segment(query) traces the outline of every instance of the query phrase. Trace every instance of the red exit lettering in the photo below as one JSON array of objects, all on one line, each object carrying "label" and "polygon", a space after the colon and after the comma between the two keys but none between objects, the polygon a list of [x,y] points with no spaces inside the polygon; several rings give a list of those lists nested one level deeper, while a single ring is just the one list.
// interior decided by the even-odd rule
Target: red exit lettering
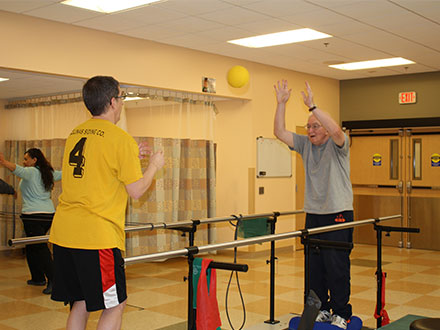
[{"label": "red exit lettering", "polygon": [[399,93],[399,104],[411,104],[416,103],[416,92],[412,91],[414,92],[403,92]]}]

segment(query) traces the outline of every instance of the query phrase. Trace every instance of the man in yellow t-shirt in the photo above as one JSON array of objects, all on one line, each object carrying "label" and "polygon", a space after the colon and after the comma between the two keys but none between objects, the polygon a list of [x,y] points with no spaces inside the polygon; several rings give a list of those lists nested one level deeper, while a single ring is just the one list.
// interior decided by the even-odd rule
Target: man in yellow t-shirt
[{"label": "man in yellow t-shirt", "polygon": [[98,325],[98,329],[120,329],[123,311],[127,299],[124,265],[121,250],[125,250],[125,213],[128,195],[136,199],[143,195],[151,184],[155,173],[164,166],[164,156],[162,150],[151,154],[150,161],[146,171],[142,173],[139,159],[150,153],[149,147],[142,144],[138,146],[131,136],[115,125],[119,120],[125,96],[121,91],[118,83],[113,77],[97,76],[88,80],[83,88],[83,101],[93,117],[75,128],[70,134],[66,142],[63,161],[62,190],[53,222],[49,241],[54,244],[54,279],[52,299],[70,303],[71,309],[67,322],[67,329],[85,329],[90,311],[103,310]]}]

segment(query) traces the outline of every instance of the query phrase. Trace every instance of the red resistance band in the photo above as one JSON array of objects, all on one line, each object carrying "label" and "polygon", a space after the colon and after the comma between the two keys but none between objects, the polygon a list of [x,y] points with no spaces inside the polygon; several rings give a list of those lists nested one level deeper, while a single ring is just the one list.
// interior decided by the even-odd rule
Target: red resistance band
[{"label": "red resistance band", "polygon": [[382,272],[381,277],[382,275],[382,280],[381,299],[381,309],[379,314],[377,314],[377,304],[376,306],[374,316],[377,319],[381,317],[382,317],[382,326],[390,323],[390,320],[387,311],[384,309],[385,305],[385,285],[386,273],[384,272]]}]

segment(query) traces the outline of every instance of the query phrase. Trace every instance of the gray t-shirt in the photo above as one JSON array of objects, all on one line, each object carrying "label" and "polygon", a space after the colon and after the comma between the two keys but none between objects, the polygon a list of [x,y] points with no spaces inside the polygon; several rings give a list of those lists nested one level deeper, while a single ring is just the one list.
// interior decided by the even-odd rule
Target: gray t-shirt
[{"label": "gray t-shirt", "polygon": [[302,156],[305,172],[305,192],[304,211],[313,214],[327,214],[340,212],[349,210],[353,210],[353,195],[350,177],[349,141],[345,134],[345,141],[342,147],[337,146],[330,137],[325,143],[317,147],[311,143],[307,136],[293,133],[294,145],[294,151],[298,152]]}]

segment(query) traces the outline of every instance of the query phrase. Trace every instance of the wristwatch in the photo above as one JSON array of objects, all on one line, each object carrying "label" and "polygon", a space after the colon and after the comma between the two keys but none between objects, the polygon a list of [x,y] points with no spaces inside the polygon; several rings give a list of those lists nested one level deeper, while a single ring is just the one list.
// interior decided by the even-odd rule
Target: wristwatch
[{"label": "wristwatch", "polygon": [[309,108],[309,112],[311,112],[317,108],[316,104],[315,106],[314,104],[313,106]]}]

